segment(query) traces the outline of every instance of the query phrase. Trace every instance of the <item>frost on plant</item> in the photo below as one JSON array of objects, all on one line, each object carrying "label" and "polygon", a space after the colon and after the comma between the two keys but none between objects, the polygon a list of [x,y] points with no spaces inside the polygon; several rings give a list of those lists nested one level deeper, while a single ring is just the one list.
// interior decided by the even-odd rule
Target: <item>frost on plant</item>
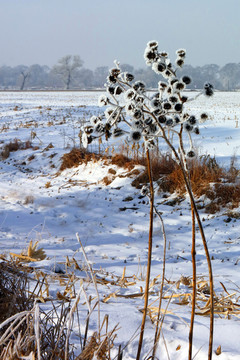
[{"label": "frost on plant", "polygon": [[[106,94],[101,95],[98,102],[99,106],[104,107],[103,116],[93,116],[90,121],[91,125],[82,127],[82,143],[86,147],[95,139],[101,137],[105,137],[106,139],[127,136],[128,142],[136,142],[143,141],[146,149],[154,148],[157,144],[156,139],[164,139],[169,144],[169,133],[176,134],[185,133],[189,143],[189,148],[187,152],[181,155],[185,157],[192,157],[196,155],[193,147],[192,136],[200,133],[198,125],[207,119],[207,114],[203,114],[198,118],[194,115],[188,114],[185,110],[185,104],[194,99],[189,98],[184,91],[191,82],[191,78],[187,75],[178,77],[178,69],[184,65],[186,54],[186,50],[182,49],[177,50],[175,62],[171,62],[166,51],[159,51],[157,41],[150,41],[145,49],[144,56],[147,65],[152,67],[152,70],[163,77],[166,81],[159,81],[156,93],[150,95],[142,81],[137,81],[131,73],[121,71],[120,64],[115,60],[115,67],[109,70],[106,86]],[[209,97],[213,95],[213,85],[206,83],[203,90],[197,96],[202,94]]]}]

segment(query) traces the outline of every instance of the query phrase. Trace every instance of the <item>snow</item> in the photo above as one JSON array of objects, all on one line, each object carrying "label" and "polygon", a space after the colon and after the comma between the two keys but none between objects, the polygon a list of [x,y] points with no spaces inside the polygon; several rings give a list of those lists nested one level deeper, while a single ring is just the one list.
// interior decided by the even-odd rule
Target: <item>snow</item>
[{"label": "snow", "polygon": [[[119,324],[115,344],[125,346],[124,359],[135,359],[142,316],[143,297],[126,297],[126,295],[140,293],[145,286],[148,239],[148,202],[140,197],[140,191],[130,185],[134,177],[127,176],[128,170],[107,163],[103,160],[92,162],[59,172],[62,155],[79,143],[78,135],[81,124],[102,111],[97,105],[99,92],[0,92],[0,148],[17,138],[23,142],[30,140],[34,148],[12,152],[8,158],[0,162],[0,254],[20,253],[27,248],[30,240],[37,241],[47,254],[47,259],[29,264],[50,275],[56,275],[56,269],[65,269],[66,258],[74,257],[79,264],[86,263],[76,235],[78,233],[90,263],[99,276],[111,280],[121,279],[125,266],[128,279],[133,284],[120,287],[117,283],[97,284],[101,301],[112,292],[118,294],[105,303],[101,302],[101,319],[109,313],[109,329]],[[209,100],[202,96],[187,106],[196,116],[206,110],[210,117],[201,127],[201,135],[196,138],[197,150],[200,154],[210,154],[227,167],[234,155],[238,161],[240,156],[239,130],[240,106],[240,92],[219,93]],[[221,282],[230,294],[235,294],[232,300],[239,305],[240,290],[240,229],[239,218],[228,222],[225,210],[210,216],[202,210],[200,211],[212,261],[216,296],[226,296]],[[156,195],[156,204],[163,217],[167,235],[166,283],[164,288],[165,294],[191,292],[188,286],[178,282],[182,276],[188,277],[192,275],[191,256],[191,217],[188,198],[176,206],[166,205],[161,195]],[[168,307],[163,326],[164,343],[162,336],[156,355],[163,360],[168,358],[176,360],[187,359],[188,335],[191,311],[190,305],[178,305],[172,300]],[[230,319],[216,315],[214,327],[214,351],[220,344],[223,352],[219,357],[213,353],[213,359],[231,360],[239,359],[240,353],[239,337],[240,325],[239,318],[232,315]],[[151,279],[157,278],[148,302],[158,307],[159,276],[162,272],[163,246],[161,227],[157,218],[154,222],[154,232]],[[193,355],[195,360],[207,359],[209,318],[197,314],[195,323]],[[203,246],[199,237],[197,241],[197,278],[207,280],[207,269]],[[147,318],[142,357],[149,355],[153,345],[154,324]],[[107,186],[103,183],[104,177],[109,175],[109,168],[116,170],[114,182]],[[90,318],[90,330],[94,332],[97,328],[97,309]],[[50,294],[54,299],[60,284],[52,279],[50,287]],[[78,307],[83,319],[87,309],[82,296]],[[88,282],[85,289],[88,295],[96,296],[94,286]],[[83,278],[86,273],[75,270],[76,277]],[[118,346],[112,350],[112,356],[117,355]],[[167,308],[168,298],[162,304],[163,309]],[[79,291],[80,282],[75,285]],[[122,145],[116,141],[115,147]],[[103,149],[108,145],[102,144]]]}]

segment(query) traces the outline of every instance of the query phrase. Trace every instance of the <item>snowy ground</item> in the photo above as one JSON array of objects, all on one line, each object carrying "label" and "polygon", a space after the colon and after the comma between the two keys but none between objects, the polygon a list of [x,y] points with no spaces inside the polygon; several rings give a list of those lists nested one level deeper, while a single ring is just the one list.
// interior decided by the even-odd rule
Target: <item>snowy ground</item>
[{"label": "snowy ground", "polygon": [[[110,294],[115,293],[107,302],[101,302],[101,316],[109,314],[110,329],[119,324],[115,344],[124,346],[129,342],[124,353],[124,359],[135,359],[138,340],[138,333],[142,315],[143,297],[130,297],[126,295],[140,293],[144,287],[145,268],[147,259],[148,221],[148,203],[139,197],[139,191],[131,186],[132,178],[125,169],[109,166],[102,160],[59,172],[62,155],[79,143],[78,133],[82,123],[101,110],[97,106],[98,92],[1,92],[0,97],[0,148],[17,138],[23,141],[30,140],[34,148],[12,152],[6,160],[0,162],[0,254],[20,253],[27,248],[30,240],[39,241],[39,246],[45,250],[48,259],[30,264],[50,275],[65,270],[66,257],[76,259],[79,264],[85,263],[82,252],[76,237],[77,232],[94,270],[99,270],[98,275],[114,281],[98,286],[101,301]],[[238,122],[240,118],[240,93],[216,93],[212,99],[201,98],[190,104],[194,115],[206,110],[211,118],[201,126],[201,134],[196,143],[199,154],[212,154],[227,167],[232,156],[240,157],[240,132]],[[227,296],[222,283],[236,304],[240,304],[240,219],[228,219],[225,210],[215,215],[209,215],[200,210],[213,266],[216,297]],[[165,224],[168,242],[165,291],[167,295],[192,292],[190,288],[179,281],[182,276],[191,277],[191,218],[187,199],[174,207],[165,204],[160,195],[155,199]],[[189,305],[178,305],[178,297],[168,307],[163,326],[164,343],[162,336],[156,356],[162,359],[182,360],[187,358],[188,336],[191,309]],[[214,354],[213,359],[231,360],[240,358],[240,346],[239,342],[240,322],[238,316],[215,316],[214,351],[221,344],[222,353],[218,356]],[[157,280],[151,289],[150,304],[158,305],[159,276],[162,271],[163,243],[160,224],[155,220],[151,278]],[[194,332],[194,360],[207,359],[209,318],[197,315]],[[199,280],[207,280],[207,266],[200,237],[197,241],[197,272]],[[146,357],[153,344],[154,326],[148,318],[142,354]],[[109,175],[109,167],[116,171],[115,179],[108,187],[103,184],[103,178]],[[54,299],[57,290],[61,291],[60,285],[52,280],[49,293]],[[84,320],[86,311],[84,295],[78,306]],[[97,314],[93,314],[90,321],[90,330],[96,330]],[[93,286],[86,283],[86,294],[97,296]],[[130,284],[120,284],[124,268]],[[168,299],[164,299],[163,308],[167,307]],[[83,274],[76,271],[80,279]],[[117,354],[117,348],[112,354]],[[80,286],[77,281],[76,288]]]}]

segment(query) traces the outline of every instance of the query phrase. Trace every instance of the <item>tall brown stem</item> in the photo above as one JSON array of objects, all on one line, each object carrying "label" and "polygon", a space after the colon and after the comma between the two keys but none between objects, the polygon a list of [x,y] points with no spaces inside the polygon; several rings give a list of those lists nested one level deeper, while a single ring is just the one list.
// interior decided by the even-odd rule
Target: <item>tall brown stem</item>
[{"label": "tall brown stem", "polygon": [[162,278],[160,290],[158,311],[157,320],[155,332],[154,343],[152,355],[152,360],[153,358],[154,360],[157,347],[161,333],[160,319],[161,315],[161,310],[163,294],[164,281],[165,277],[166,259],[166,253],[167,241],[165,229],[163,220],[160,213],[157,210],[155,204],[154,206],[154,210],[160,220],[162,228],[163,238],[164,242],[163,247],[163,261]]},{"label": "tall brown stem", "polygon": [[194,320],[195,316],[196,298],[196,243],[195,220],[195,216],[194,209],[192,203],[191,204],[192,225],[192,248],[191,252],[192,258],[193,280],[192,287],[193,285],[192,296],[192,303],[191,320],[189,334],[189,349],[188,360],[192,360],[192,356],[193,336]]},{"label": "tall brown stem", "polygon": [[147,165],[149,179],[150,193],[150,204],[149,225],[149,231],[148,252],[148,261],[147,266],[146,281],[144,297],[144,305],[142,321],[139,340],[136,360],[139,360],[141,352],[143,340],[145,325],[146,318],[148,306],[149,289],[150,279],[151,266],[152,250],[153,225],[154,201],[154,193],[153,184],[152,173],[150,157],[149,150],[146,151]]},{"label": "tall brown stem", "polygon": [[213,340],[214,320],[214,296],[213,275],[211,261],[208,248],[206,239],[202,224],[196,204],[194,198],[192,191],[191,185],[188,174],[187,174],[183,164],[176,150],[167,137],[163,128],[160,126],[162,130],[162,136],[172,151],[179,164],[184,178],[184,182],[190,199],[191,206],[194,211],[197,222],[202,240],[208,267],[209,278],[210,294],[210,322],[209,341],[208,356],[208,360],[212,359]]}]

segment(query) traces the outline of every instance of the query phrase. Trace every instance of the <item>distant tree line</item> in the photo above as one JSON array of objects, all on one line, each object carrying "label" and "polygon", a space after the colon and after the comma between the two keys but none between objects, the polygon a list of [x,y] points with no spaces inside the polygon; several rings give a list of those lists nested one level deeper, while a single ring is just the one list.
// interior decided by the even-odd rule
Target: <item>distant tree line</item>
[{"label": "distant tree line", "polygon": [[[93,71],[84,67],[81,58],[77,55],[66,55],[60,59],[52,68],[48,66],[36,64],[30,66],[20,65],[14,67],[4,66],[0,66],[0,90],[21,90],[30,89],[34,90],[49,89],[55,90],[66,89],[91,89],[102,88],[106,80],[109,70],[107,66],[102,66],[98,67]],[[240,89],[240,63],[229,63],[221,67],[215,64],[194,67],[190,65],[184,65],[181,71],[183,75],[187,74],[193,78],[189,88],[193,89],[201,89],[205,82],[211,82],[217,90],[235,90]],[[146,68],[134,69],[133,65],[125,64],[121,65],[122,70],[132,73],[139,80],[143,80],[148,88],[156,88],[157,84],[160,79],[159,75],[155,74],[150,68]]]}]

